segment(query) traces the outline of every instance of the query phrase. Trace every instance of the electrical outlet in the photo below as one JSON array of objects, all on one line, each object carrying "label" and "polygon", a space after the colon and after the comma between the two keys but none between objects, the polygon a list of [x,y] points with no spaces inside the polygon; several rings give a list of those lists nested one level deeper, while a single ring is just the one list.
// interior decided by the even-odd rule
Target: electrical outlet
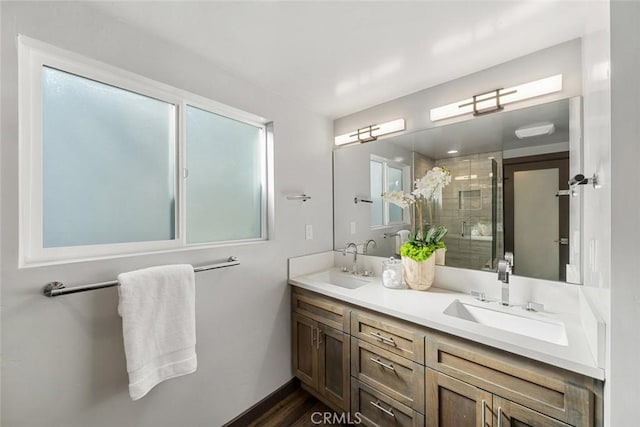
[{"label": "electrical outlet", "polygon": [[313,238],[313,229],[311,224],[307,224],[306,226],[305,224],[305,236],[306,240],[312,240]]},{"label": "electrical outlet", "polygon": [[351,222],[350,225],[350,232],[352,235],[356,234],[356,222]]}]

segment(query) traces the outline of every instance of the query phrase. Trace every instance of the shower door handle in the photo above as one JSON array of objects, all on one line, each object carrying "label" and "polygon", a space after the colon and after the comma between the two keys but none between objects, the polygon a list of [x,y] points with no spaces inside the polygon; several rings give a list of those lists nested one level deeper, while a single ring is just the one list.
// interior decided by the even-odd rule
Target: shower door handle
[{"label": "shower door handle", "polygon": [[466,221],[462,221],[461,230],[461,237],[465,237],[465,231],[466,225]]}]

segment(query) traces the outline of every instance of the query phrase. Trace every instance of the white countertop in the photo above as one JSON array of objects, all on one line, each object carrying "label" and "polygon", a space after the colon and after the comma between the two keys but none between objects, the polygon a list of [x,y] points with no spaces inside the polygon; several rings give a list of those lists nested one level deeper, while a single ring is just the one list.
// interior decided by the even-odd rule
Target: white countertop
[{"label": "white countertop", "polygon": [[[397,290],[383,287],[379,277],[366,279],[369,283],[356,289],[348,289],[319,280],[317,272],[289,278],[289,284],[340,300],[353,305],[373,310],[407,321],[536,360],[600,380],[604,380],[604,370],[598,367],[594,359],[578,314],[540,312],[532,315],[526,314],[540,319],[548,319],[564,322],[568,345],[560,345],[464,320],[442,313],[455,299],[475,305],[481,304],[465,293],[433,287],[427,291],[418,291],[406,289]],[[486,303],[490,307],[497,302]]]}]

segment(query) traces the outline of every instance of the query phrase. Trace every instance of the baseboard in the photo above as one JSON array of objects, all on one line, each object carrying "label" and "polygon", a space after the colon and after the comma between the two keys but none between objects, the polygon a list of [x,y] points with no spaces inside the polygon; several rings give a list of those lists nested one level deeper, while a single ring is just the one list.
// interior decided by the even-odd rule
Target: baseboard
[{"label": "baseboard", "polygon": [[257,403],[221,427],[245,427],[253,422],[270,409],[276,404],[281,401],[287,396],[300,388],[300,380],[294,377],[286,383]]}]

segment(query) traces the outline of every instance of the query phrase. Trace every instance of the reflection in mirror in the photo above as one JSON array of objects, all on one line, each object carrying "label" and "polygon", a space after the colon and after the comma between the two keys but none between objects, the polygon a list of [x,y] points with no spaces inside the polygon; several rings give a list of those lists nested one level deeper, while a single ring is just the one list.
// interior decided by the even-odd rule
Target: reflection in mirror
[{"label": "reflection in mirror", "polygon": [[403,191],[410,192],[412,183],[411,170],[410,165],[372,154],[370,162],[370,180],[372,206],[371,207],[371,228],[406,224],[409,222],[406,218],[407,214],[404,209],[383,199],[382,194],[393,191]]},{"label": "reflection in mirror", "polygon": [[[372,238],[378,243],[368,254],[380,256],[399,256],[399,248],[409,229],[409,209],[403,209],[384,200],[380,195],[386,191],[401,190],[410,191],[414,182],[434,166],[444,166],[452,172],[452,183],[444,188],[441,204],[434,206],[433,225],[444,225],[449,231],[444,240],[448,249],[445,260],[445,266],[491,271],[495,271],[498,262],[507,250],[515,253],[514,274],[551,280],[580,283],[580,259],[581,187],[575,187],[574,196],[557,195],[560,190],[567,190],[569,177],[581,172],[581,98],[577,97],[516,110],[502,112],[367,143],[341,147],[334,150],[334,225],[335,249],[341,250],[348,241],[361,244]],[[354,203],[354,197],[370,200],[374,203]]]}]

